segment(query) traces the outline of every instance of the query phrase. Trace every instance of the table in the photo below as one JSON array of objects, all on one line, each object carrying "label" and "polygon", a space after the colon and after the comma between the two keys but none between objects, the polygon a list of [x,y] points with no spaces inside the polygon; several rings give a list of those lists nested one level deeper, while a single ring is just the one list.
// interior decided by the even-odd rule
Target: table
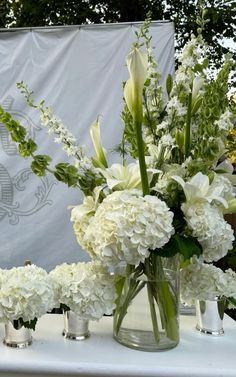
[{"label": "table", "polygon": [[[201,334],[195,330],[195,316],[181,316],[180,320],[181,332],[181,340],[179,345],[174,349],[162,352],[146,352],[130,349],[117,343],[112,337],[112,317],[104,317],[100,322],[90,322],[91,337],[83,341],[74,341],[64,339],[61,334],[63,323],[62,314],[48,314],[39,319],[36,330],[33,335],[34,341],[32,345],[25,349],[12,349],[0,344],[0,377],[40,377],[44,376],[51,377],[67,377],[71,376],[90,377],[192,377],[236,377],[236,322],[226,315],[224,321],[225,335],[217,337]],[[0,337],[3,338],[4,328],[1,324],[0,331]]]}]

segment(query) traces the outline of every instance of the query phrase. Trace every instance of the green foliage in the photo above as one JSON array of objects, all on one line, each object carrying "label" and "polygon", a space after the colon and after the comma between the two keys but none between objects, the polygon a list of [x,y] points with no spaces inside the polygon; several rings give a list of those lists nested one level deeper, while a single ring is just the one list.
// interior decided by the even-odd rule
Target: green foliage
[{"label": "green foliage", "polygon": [[48,167],[50,160],[51,162],[51,157],[50,157],[46,155],[36,155],[33,160],[31,164],[31,168],[34,173],[39,176],[44,176]]},{"label": "green foliage", "polygon": [[186,237],[187,236],[182,236],[179,234],[175,234],[170,240],[162,249],[158,249],[157,251],[159,256],[167,257],[171,257],[177,254],[178,253],[182,255],[184,261],[189,260],[193,255],[197,255],[198,256],[202,254],[202,248],[196,238],[190,236]]},{"label": "green foliage", "polygon": [[76,186],[78,181],[79,177],[78,171],[76,167],[67,163],[60,163],[55,166],[55,168],[54,175],[58,181],[61,181],[65,183],[70,187],[72,186]]},{"label": "green foliage", "polygon": [[23,321],[23,320],[21,317],[19,320],[21,325],[25,327],[26,328],[31,329],[35,331],[36,323],[37,323],[37,319],[36,316],[33,320],[29,321]]},{"label": "green foliage", "polygon": [[[221,43],[223,38],[231,38],[236,42],[236,0],[207,0],[201,1],[191,0],[187,1],[177,0],[170,0],[166,1],[162,0],[103,0],[84,0],[80,1],[70,0],[2,0],[0,6],[0,27],[27,27],[53,25],[77,25],[89,23],[118,22],[126,22],[143,21],[149,12],[151,12],[153,20],[169,20],[174,22],[175,28],[176,50],[179,51],[185,44],[192,33],[196,34],[201,30],[210,50],[210,63],[218,68],[221,64],[223,55],[227,53],[230,49]],[[203,15],[206,21],[203,24],[199,9],[200,6],[205,7]],[[235,56],[236,52],[231,50]]]}]

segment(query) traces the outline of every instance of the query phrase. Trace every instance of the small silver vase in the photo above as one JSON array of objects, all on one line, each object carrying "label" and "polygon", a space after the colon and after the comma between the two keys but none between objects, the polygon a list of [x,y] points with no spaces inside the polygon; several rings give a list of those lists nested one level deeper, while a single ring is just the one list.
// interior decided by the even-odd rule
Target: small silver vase
[{"label": "small silver vase", "polygon": [[84,319],[79,318],[73,311],[69,310],[63,312],[64,322],[64,329],[62,334],[66,339],[75,340],[83,340],[89,337],[90,335],[88,328],[89,321]]},{"label": "small silver vase", "polygon": [[216,335],[216,336],[224,334],[223,325],[223,321],[225,305],[225,299],[221,297],[215,297],[210,300],[196,300],[196,312],[197,322],[196,329],[202,333],[212,335]]},{"label": "small silver vase", "polygon": [[5,325],[5,336],[3,342],[6,346],[14,348],[24,348],[32,344],[33,340],[32,336],[31,335],[31,330],[21,325],[19,320],[14,320],[12,321],[8,321]]}]

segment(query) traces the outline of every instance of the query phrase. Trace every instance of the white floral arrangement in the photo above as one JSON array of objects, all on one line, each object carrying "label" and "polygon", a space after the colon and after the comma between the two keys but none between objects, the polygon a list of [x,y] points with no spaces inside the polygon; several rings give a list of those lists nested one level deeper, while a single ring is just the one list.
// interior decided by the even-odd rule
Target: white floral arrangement
[{"label": "white floral arrangement", "polygon": [[[34,173],[40,176],[50,172],[60,181],[80,189],[84,195],[83,203],[73,207],[71,217],[78,242],[93,258],[108,267],[126,266],[127,276],[133,275],[137,282],[125,292],[126,300],[122,301],[120,286],[125,287],[125,276],[117,280],[118,296],[116,301],[119,327],[132,300],[141,289],[139,278],[143,273],[149,281],[154,282],[164,275],[163,259],[179,254],[182,265],[182,285],[186,285],[187,297],[198,298],[198,278],[194,267],[197,262],[198,271],[207,271],[210,284],[201,290],[216,293],[215,277],[223,279],[211,266],[233,249],[235,240],[232,228],[225,220],[224,214],[236,212],[236,200],[233,187],[236,183],[233,167],[227,159],[219,165],[227,152],[229,136],[234,134],[236,119],[236,102],[228,96],[229,89],[228,81],[235,62],[227,55],[222,66],[213,79],[208,70],[207,47],[200,32],[205,22],[204,11],[199,19],[198,35],[193,35],[185,46],[179,59],[180,63],[174,78],[168,74],[164,90],[160,82],[160,77],[150,44],[151,39],[148,30],[148,22],[145,22],[127,58],[127,66],[130,76],[124,87],[124,107],[122,113],[124,129],[120,146],[121,162],[109,166],[106,152],[102,145],[98,118],[89,129],[95,151],[95,157],[88,158],[83,147],[77,146],[75,139],[62,123],[42,101],[36,105],[27,85],[22,82],[18,85],[30,106],[38,109],[43,123],[62,145],[67,154],[75,160],[72,164],[62,163],[52,166],[50,156],[36,153],[38,148],[36,142],[28,137],[24,127],[2,108],[0,108],[0,121],[5,125],[22,156],[32,158],[31,166]],[[163,314],[162,323],[171,339],[178,340],[178,320],[173,315],[178,305],[171,287],[158,293],[153,283],[152,287],[147,285],[150,309],[152,315],[155,338],[160,339],[155,319],[155,302],[159,303]],[[71,279],[70,272],[64,274],[59,271],[70,267],[58,267],[58,283],[64,280],[62,302],[82,314],[87,311],[74,303],[71,297],[73,289],[83,303],[82,297]],[[232,290],[225,287],[225,293],[232,304],[236,303]],[[234,287],[235,275],[230,271],[223,276],[230,276],[229,284]],[[66,285],[65,275],[72,287],[67,291]],[[95,301],[90,308],[96,317],[95,305]],[[86,292],[93,297],[94,286]],[[88,265],[82,265],[81,270],[86,270]],[[94,283],[97,272],[92,274]],[[131,156],[134,162],[127,164]]]},{"label": "white floral arrangement", "polygon": [[96,261],[67,264],[65,263],[57,266],[49,273],[53,281],[56,302],[58,307],[61,307],[66,310],[71,310],[77,314],[81,319],[92,320],[98,320],[105,314],[110,315],[115,307],[114,303],[115,299],[114,279],[113,277],[102,264]]},{"label": "white floral arrangement", "polygon": [[5,323],[8,321],[20,320],[21,324],[27,327],[34,329],[38,318],[54,308],[54,293],[51,279],[46,271],[43,269],[34,265],[25,265],[27,266],[15,267],[8,270],[0,270],[0,277],[1,282],[0,289],[0,321]]}]

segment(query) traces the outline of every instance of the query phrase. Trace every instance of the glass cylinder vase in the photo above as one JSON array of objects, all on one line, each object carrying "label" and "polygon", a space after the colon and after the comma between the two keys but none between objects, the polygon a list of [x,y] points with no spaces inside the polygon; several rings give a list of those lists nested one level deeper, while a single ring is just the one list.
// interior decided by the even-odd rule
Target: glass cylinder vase
[{"label": "glass cylinder vase", "polygon": [[202,333],[210,335],[216,335],[216,336],[224,334],[223,325],[223,321],[225,306],[225,298],[217,296],[207,300],[196,300],[196,314],[197,322],[196,329]]},{"label": "glass cylinder vase", "polygon": [[19,320],[14,320],[12,321],[8,321],[5,325],[5,335],[3,341],[4,344],[9,347],[16,348],[24,348],[32,344],[33,341],[30,329],[26,328],[21,324]]},{"label": "glass cylinder vase", "polygon": [[71,310],[65,310],[67,311],[63,311],[64,323],[64,329],[62,334],[66,339],[75,340],[83,340],[89,337],[90,335],[88,328],[89,321],[84,319],[82,319],[75,313]]},{"label": "glass cylinder vase", "polygon": [[[114,314],[113,333],[114,338],[123,345],[136,349],[146,351],[161,351],[173,348],[178,344],[179,340],[179,278],[178,257],[165,258],[155,257],[155,268],[149,261],[145,263],[144,274],[138,275],[134,273],[129,276],[124,276],[117,279],[117,288],[118,296],[116,309]],[[149,272],[153,269],[153,273]]]}]

